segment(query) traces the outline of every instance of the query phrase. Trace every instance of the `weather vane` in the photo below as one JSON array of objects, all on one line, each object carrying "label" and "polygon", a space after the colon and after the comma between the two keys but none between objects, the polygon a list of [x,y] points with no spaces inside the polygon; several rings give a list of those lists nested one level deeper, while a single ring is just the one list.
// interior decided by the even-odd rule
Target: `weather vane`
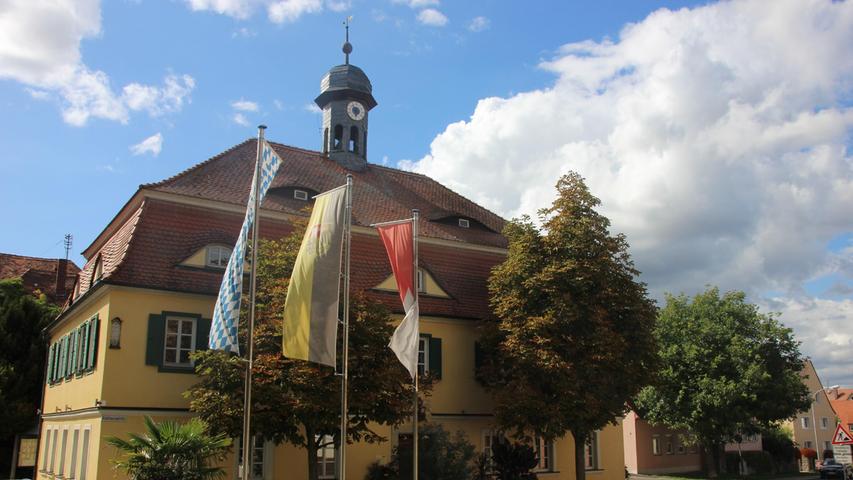
[{"label": "weather vane", "polygon": [[345,54],[345,63],[349,66],[349,56],[353,49],[353,48],[349,41],[349,24],[353,17],[351,16],[347,16],[343,23],[345,26],[345,42],[342,49]]}]

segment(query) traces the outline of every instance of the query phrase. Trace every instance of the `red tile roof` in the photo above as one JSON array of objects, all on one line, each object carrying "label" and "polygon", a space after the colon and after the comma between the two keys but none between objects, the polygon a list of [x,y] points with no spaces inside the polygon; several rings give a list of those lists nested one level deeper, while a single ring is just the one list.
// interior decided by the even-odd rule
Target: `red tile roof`
[{"label": "red tile roof", "polygon": [[[61,259],[51,259],[0,253],[0,279],[21,278],[26,290],[31,292],[37,289],[46,295],[49,301],[60,304],[64,302],[67,295],[72,289],[76,275],[80,270],[74,262]],[[62,262],[67,262],[65,277],[62,287],[58,289],[57,278],[57,270]]]},{"label": "red tile roof", "polygon": [[853,388],[837,388],[839,389],[828,390],[827,395],[831,404],[842,424],[845,428],[849,428],[849,425],[853,425]]},{"label": "red tile roof", "polygon": [[[353,223],[362,225],[410,217],[412,208],[418,208],[426,220],[421,222],[421,234],[427,237],[489,247],[504,247],[507,240],[499,233],[505,220],[424,176],[373,165],[360,172],[350,172],[319,153],[273,144],[283,162],[262,209],[302,215],[310,204],[292,198],[292,186],[319,193],[343,184],[347,173],[354,176]],[[115,231],[90,257],[81,274],[78,298],[91,288],[97,262],[102,258],[104,283],[213,295],[218,292],[223,271],[211,268],[197,268],[180,265],[187,258],[209,244],[234,244],[243,220],[242,214],[206,206],[195,206],[147,196],[130,215],[120,214],[113,222],[124,222],[105,229],[103,235]],[[420,249],[421,266],[431,272],[451,298],[421,297],[421,314],[462,318],[483,318],[489,316],[487,280],[491,268],[505,258],[501,250],[455,248],[452,243],[441,245],[422,242]],[[245,208],[254,166],[256,141],[250,140],[164,181],[141,186],[139,192],[153,191],[229,203]],[[364,291],[396,312],[401,311],[397,294],[371,290],[391,274],[384,249],[378,236],[354,234],[351,259],[353,271],[352,282],[353,291]],[[261,236],[280,239],[293,229],[287,222],[261,217]],[[449,217],[463,217],[473,220],[471,228],[461,228],[453,222],[441,222]]]},{"label": "red tile roof", "polygon": [[[300,149],[275,143],[271,143],[282,160],[282,164],[262,208],[299,214],[305,203],[275,196],[274,189],[282,187],[302,187],[319,193],[344,184],[347,173],[354,176],[353,203],[353,221],[355,225],[367,226],[374,223],[411,217],[411,209],[418,208],[425,219],[420,231],[423,236],[505,248],[506,240],[500,233],[506,221],[495,214],[423,175],[371,164],[363,171],[357,172],[348,170],[318,152]],[[175,176],[160,182],[141,186],[144,190],[152,190],[221,201],[245,207],[247,201],[256,157],[257,140],[248,140]],[[462,217],[475,220],[470,229],[436,221],[450,217]]]}]

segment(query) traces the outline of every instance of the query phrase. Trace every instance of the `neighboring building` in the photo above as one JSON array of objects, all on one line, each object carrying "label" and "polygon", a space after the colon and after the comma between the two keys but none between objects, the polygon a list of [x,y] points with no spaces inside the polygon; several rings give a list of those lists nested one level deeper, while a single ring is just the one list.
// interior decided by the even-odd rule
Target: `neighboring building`
[{"label": "neighboring building", "polygon": [[853,388],[836,388],[827,392],[828,397],[840,423],[848,430],[846,431],[853,433]]},{"label": "neighboring building", "polygon": [[793,433],[793,439],[796,445],[802,448],[812,448],[818,453],[818,460],[822,460],[824,451],[832,449],[831,442],[836,426],[836,414],[830,402],[829,398],[811,361],[807,359],[802,374],[803,382],[807,387],[813,401],[812,408],[800,412],[792,419],[785,423]]},{"label": "neighboring building", "polygon": [[702,470],[702,455],[696,445],[687,445],[685,440],[688,436],[686,430],[675,430],[662,426],[653,426],[638,416],[635,412],[631,411],[625,417],[622,424],[623,430],[624,460],[627,471],[631,474],[656,474],[694,472]]},{"label": "neighboring building", "polygon": [[[143,415],[157,419],[189,417],[188,400],[181,395],[197,381],[187,354],[207,346],[211,316],[222,275],[242,222],[254,167],[256,140],[248,140],[165,181],[141,186],[83,253],[88,262],[78,276],[73,295],[62,314],[49,326],[50,352],[39,460],[39,478],[124,478],[111,464],[115,451],[103,439],[143,430]],[[400,319],[401,307],[384,249],[371,223],[407,218],[416,207],[421,213],[419,257],[422,367],[440,378],[427,401],[430,421],[442,424],[449,432],[463,431],[479,451],[488,451],[495,437],[490,397],[475,380],[475,345],[478,322],[489,317],[487,281],[491,268],[506,258],[506,240],[500,233],[505,220],[425,176],[367,163],[368,111],[375,105],[370,82],[362,70],[348,63],[331,69],[321,82],[322,92],[316,101],[323,110],[323,148],[318,152],[272,143],[283,162],[259,214],[261,236],[274,239],[289,233],[292,219],[304,216],[315,194],[344,184],[346,174],[353,174],[352,287],[389,306]],[[258,479],[306,479],[305,451],[292,446],[259,442],[252,465]],[[624,477],[621,427],[610,425],[594,435],[589,444],[584,467],[601,479],[616,480]],[[347,475],[354,480],[362,479],[369,463],[388,460],[395,445],[406,442],[412,425],[405,425],[396,430],[380,429],[391,441],[380,444],[357,444],[348,448]],[[550,443],[538,442],[540,478],[575,479],[573,439],[566,437]],[[335,478],[336,451],[327,448],[317,460],[323,478]],[[236,477],[236,455],[232,452],[225,464],[230,479]]]},{"label": "neighboring building", "polygon": [[760,451],[763,449],[762,442],[762,438],[761,434],[750,434],[748,435],[744,435],[741,442],[731,442],[726,444],[724,448],[726,452],[733,452],[735,453],[739,452]]},{"label": "neighboring building", "polygon": [[20,278],[26,291],[32,293],[37,291],[45,295],[47,301],[60,305],[64,304],[72,289],[76,277],[80,269],[71,261],[64,259],[53,259],[23,256],[10,254],[0,253],[0,279]]}]

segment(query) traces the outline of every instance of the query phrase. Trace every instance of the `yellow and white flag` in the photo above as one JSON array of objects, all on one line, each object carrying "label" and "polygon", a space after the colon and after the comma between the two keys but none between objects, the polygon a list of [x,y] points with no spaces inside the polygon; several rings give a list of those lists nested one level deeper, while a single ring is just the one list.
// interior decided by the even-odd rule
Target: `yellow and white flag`
[{"label": "yellow and white flag", "polygon": [[318,195],[297,257],[288,289],[284,313],[283,354],[290,358],[306,360],[334,367],[336,366],[336,336],[337,332],[342,252],[344,240],[347,189],[345,185]]}]

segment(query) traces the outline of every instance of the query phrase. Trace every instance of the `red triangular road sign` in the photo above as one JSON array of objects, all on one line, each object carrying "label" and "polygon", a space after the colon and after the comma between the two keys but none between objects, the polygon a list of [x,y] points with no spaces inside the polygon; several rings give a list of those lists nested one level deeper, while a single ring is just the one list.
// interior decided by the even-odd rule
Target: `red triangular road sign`
[{"label": "red triangular road sign", "polygon": [[832,444],[839,445],[853,445],[853,438],[849,432],[848,433],[840,423],[835,432],[832,442]]}]

